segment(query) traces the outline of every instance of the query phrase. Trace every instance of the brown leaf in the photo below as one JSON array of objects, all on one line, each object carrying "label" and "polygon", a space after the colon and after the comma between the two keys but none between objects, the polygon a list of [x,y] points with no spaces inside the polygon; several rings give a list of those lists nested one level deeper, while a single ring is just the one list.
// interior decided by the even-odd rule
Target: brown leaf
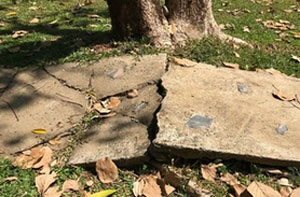
[{"label": "brown leaf", "polygon": [[223,165],[224,164],[211,164],[213,163],[206,165],[202,165],[201,168],[201,172],[204,179],[210,181],[214,182],[215,177],[216,177],[217,168]]},{"label": "brown leaf", "polygon": [[59,190],[59,186],[52,186],[54,187],[50,187],[44,194],[43,197],[60,197],[62,195],[63,191],[57,191]]},{"label": "brown leaf", "polygon": [[139,93],[138,95],[138,90],[137,89],[133,89],[129,91],[128,90],[127,97],[129,98],[133,98],[138,97]]},{"label": "brown leaf", "polygon": [[237,185],[233,185],[232,187],[235,192],[236,197],[240,197],[243,192],[247,189],[247,187],[241,184],[235,184]]},{"label": "brown leaf", "polygon": [[28,8],[30,9],[29,10],[35,11],[39,9],[40,8],[36,6],[32,6]]},{"label": "brown leaf", "polygon": [[86,182],[86,185],[90,187],[91,186],[94,184],[93,180],[90,180]]},{"label": "brown leaf", "polygon": [[110,158],[104,157],[106,158],[99,159],[96,164],[96,170],[98,177],[102,183],[111,183],[117,179],[118,177],[118,169],[116,165],[114,163]]},{"label": "brown leaf", "polygon": [[13,177],[8,177],[4,179],[3,178],[3,182],[8,181],[9,182],[10,181],[14,181],[19,180],[18,177],[12,176]]},{"label": "brown leaf", "polygon": [[300,188],[295,188],[297,189],[294,189],[290,196],[291,197],[299,197],[300,195]]},{"label": "brown leaf", "polygon": [[13,163],[14,166],[19,166],[23,169],[27,169],[32,168],[34,164],[38,162],[38,160],[42,157],[44,153],[43,154],[42,148],[38,147],[35,147],[28,151],[29,155],[23,154],[19,155]]},{"label": "brown leaf", "polygon": [[0,27],[4,27],[5,25],[5,23],[1,21],[0,22]]},{"label": "brown leaf", "polygon": [[4,43],[3,42],[2,38],[1,40],[0,38],[0,44]]},{"label": "brown leaf", "polygon": [[67,180],[63,183],[62,190],[64,192],[71,191],[69,190],[78,191],[79,189],[79,183],[75,180],[69,180],[71,179]]},{"label": "brown leaf", "polygon": [[239,69],[240,65],[235,63],[222,62],[225,67],[233,69]]},{"label": "brown leaf", "polygon": [[292,185],[290,184],[288,179],[286,178],[282,178],[278,180],[277,183],[282,186],[288,186],[292,187]]},{"label": "brown leaf", "polygon": [[100,18],[100,16],[95,14],[91,15],[88,15],[88,17],[93,19]]},{"label": "brown leaf", "polygon": [[282,187],[281,186],[280,193],[282,197],[289,197],[290,195],[293,191],[291,187],[290,187],[284,186],[286,187]]},{"label": "brown leaf", "polygon": [[226,183],[231,186],[238,184],[240,184],[240,183],[235,176],[229,173],[225,173],[220,179],[222,181]]},{"label": "brown leaf", "polygon": [[111,109],[109,110],[116,108],[121,102],[121,100],[117,97],[110,97],[109,99],[109,103],[107,109]]},{"label": "brown leaf", "polygon": [[292,95],[280,92],[281,91],[275,91],[271,93],[273,94],[272,95],[277,98],[284,101],[290,101],[295,100],[295,95]]},{"label": "brown leaf", "polygon": [[43,154],[43,156],[41,160],[32,167],[35,168],[41,168],[42,166],[42,171],[41,169],[40,173],[46,173],[46,174],[50,173],[50,165],[52,161],[52,153],[53,153],[51,149],[48,147],[44,147],[42,148]]},{"label": "brown leaf", "polygon": [[161,193],[162,192],[160,187],[157,183],[157,177],[156,177],[153,175],[148,175],[146,176],[144,175],[135,182],[134,185],[133,191],[135,196],[139,196],[143,195],[147,197],[158,197],[162,196]]},{"label": "brown leaf", "polygon": [[29,33],[27,32],[29,31],[22,30],[21,30],[14,32],[14,34],[12,36],[12,38],[16,39],[24,36]]},{"label": "brown leaf", "polygon": [[51,184],[55,182],[56,181],[55,176],[56,178],[56,174],[57,173],[53,172],[50,174],[40,175],[35,178],[35,182],[37,189],[40,194],[44,194]]},{"label": "brown leaf", "polygon": [[34,18],[28,22],[31,24],[35,24],[39,23],[40,20],[38,18]]},{"label": "brown leaf", "polygon": [[168,196],[173,193],[173,192],[177,189],[170,185],[165,185],[165,188],[164,188],[167,195]]},{"label": "brown leaf", "polygon": [[240,58],[240,55],[236,52],[234,52],[235,57]]},{"label": "brown leaf", "polygon": [[49,144],[54,145],[60,144],[61,142],[60,143],[61,136],[56,136],[56,137],[50,140],[49,139]]},{"label": "brown leaf", "polygon": [[259,182],[255,181],[254,181],[247,187],[246,191],[241,194],[241,197],[248,195],[250,195],[252,197],[281,197],[280,193],[275,190],[271,187]]},{"label": "brown leaf", "polygon": [[292,55],[292,59],[298,62],[299,64],[300,62],[300,57],[298,57],[294,55]]},{"label": "brown leaf", "polygon": [[173,59],[172,59],[174,63],[183,67],[193,67],[198,63],[185,58],[182,59],[174,57]]}]

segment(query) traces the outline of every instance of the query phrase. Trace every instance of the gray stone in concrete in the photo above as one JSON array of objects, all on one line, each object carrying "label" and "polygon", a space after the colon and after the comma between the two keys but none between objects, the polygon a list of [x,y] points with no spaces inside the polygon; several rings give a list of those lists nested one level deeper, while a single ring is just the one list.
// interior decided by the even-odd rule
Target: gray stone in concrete
[{"label": "gray stone in concrete", "polygon": [[[8,89],[6,89],[0,99],[0,131],[0,147],[5,154],[13,153],[21,151],[51,138],[71,128],[84,114],[87,108],[87,100],[85,99],[85,95],[80,92],[64,86],[58,81],[41,69],[28,69],[17,74]],[[32,133],[32,130],[40,128],[46,129],[47,133],[44,135],[39,135]]]},{"label": "gray stone in concrete", "polygon": [[46,68],[48,72],[60,79],[64,80],[69,85],[84,90],[89,88],[89,84],[93,87],[98,98],[101,98],[121,93],[133,88],[137,88],[144,84],[150,82],[157,81],[164,75],[167,59],[166,54],[161,54],[157,55],[149,55],[136,58],[132,56],[127,56],[110,58],[104,59],[92,65],[82,66],[78,66],[75,64],[67,64],[55,67],[50,67]]},{"label": "gray stone in concrete", "polygon": [[147,127],[144,125],[134,121],[130,117],[118,115],[117,116],[106,119],[98,125],[88,130],[86,134],[84,139],[87,143],[77,146],[73,152],[70,158],[69,163],[78,165],[83,164],[93,164],[99,159],[104,157],[108,157],[115,161],[119,166],[127,166],[133,164],[138,164],[145,161],[147,158],[145,154],[150,143],[148,139],[148,134]]},{"label": "gray stone in concrete", "polygon": [[[221,157],[227,159],[232,158],[275,165],[300,165],[300,134],[299,130],[300,126],[300,110],[287,101],[282,101],[277,99],[272,96],[272,92],[278,89],[285,93],[295,95],[300,95],[300,80],[282,75],[271,75],[267,73],[259,73],[223,68],[218,68],[204,64],[198,64],[192,68],[187,68],[171,65],[169,70],[162,79],[163,85],[167,90],[167,94],[163,101],[161,110],[158,114],[158,119],[159,133],[154,141],[154,145],[157,151],[170,153],[176,155],[187,158],[196,158],[207,157],[216,158]],[[208,117],[212,119],[212,124],[207,127],[189,127],[187,123],[195,116],[204,117]],[[279,133],[277,132],[279,125],[286,125],[287,131]],[[238,87],[242,84],[245,87],[247,87],[247,92]],[[300,104],[293,100],[295,106]]]}]

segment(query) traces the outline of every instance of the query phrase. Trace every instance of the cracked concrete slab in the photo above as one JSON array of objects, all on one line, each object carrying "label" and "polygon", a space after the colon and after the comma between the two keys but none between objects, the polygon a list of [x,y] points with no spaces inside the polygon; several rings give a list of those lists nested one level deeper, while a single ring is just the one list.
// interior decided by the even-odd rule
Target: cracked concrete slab
[{"label": "cracked concrete slab", "polygon": [[85,90],[89,88],[89,84],[94,89],[97,97],[101,98],[118,94],[134,88],[138,88],[139,86],[149,82],[158,81],[163,75],[165,73],[167,58],[166,54],[161,54],[157,55],[148,55],[140,57],[127,56],[108,58],[101,60],[93,65],[79,66],[73,63],[49,67],[46,68],[49,73],[64,81],[70,86]]},{"label": "cracked concrete slab", "polygon": [[[1,131],[0,136],[0,148],[7,154],[18,152],[31,147],[35,145],[51,138],[71,128],[84,114],[86,112],[88,103],[83,94],[77,91],[64,86],[58,81],[47,74],[44,70],[38,68],[21,71],[16,75],[8,90],[5,91],[0,99],[0,127]],[[32,133],[32,130],[40,128],[45,129],[48,132],[44,135],[39,135]]]},{"label": "cracked concrete slab", "polygon": [[98,125],[93,127],[86,132],[83,140],[87,142],[80,145],[75,148],[70,158],[69,163],[72,164],[93,164],[99,159],[104,157],[108,157],[115,161],[119,166],[128,166],[134,164],[139,164],[143,162],[147,159],[146,152],[151,142],[148,139],[148,134],[147,127],[144,125],[132,120],[131,118],[127,116],[118,115],[104,120]]},{"label": "cracked concrete slab", "polygon": [[171,65],[169,70],[162,79],[162,85],[167,89],[167,94],[163,101],[161,109],[157,116],[159,131],[154,142],[155,149],[160,152],[168,153],[186,158],[199,158],[204,157],[228,159],[232,158],[273,165],[300,165],[300,135],[299,131],[300,125],[300,110],[296,106],[300,105],[295,101],[290,102],[279,100],[271,94],[278,89],[284,93],[294,95],[300,95],[300,79],[279,75],[272,75],[268,73],[258,73],[216,67],[204,64],[198,64],[194,67],[187,68]]}]

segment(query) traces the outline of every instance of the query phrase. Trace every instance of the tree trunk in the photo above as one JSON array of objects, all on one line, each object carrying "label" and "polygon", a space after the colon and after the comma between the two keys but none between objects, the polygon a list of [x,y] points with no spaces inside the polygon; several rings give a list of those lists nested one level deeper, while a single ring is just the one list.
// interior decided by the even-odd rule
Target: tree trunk
[{"label": "tree trunk", "polygon": [[122,38],[134,36],[138,36],[140,37],[145,36],[149,38],[153,44],[160,47],[180,44],[184,44],[187,39],[201,39],[210,35],[220,38],[222,40],[230,40],[242,44],[246,44],[245,42],[239,39],[233,38],[221,32],[213,16],[211,0],[166,0],[166,4],[162,5],[161,0],[107,0],[112,22],[113,32]]}]

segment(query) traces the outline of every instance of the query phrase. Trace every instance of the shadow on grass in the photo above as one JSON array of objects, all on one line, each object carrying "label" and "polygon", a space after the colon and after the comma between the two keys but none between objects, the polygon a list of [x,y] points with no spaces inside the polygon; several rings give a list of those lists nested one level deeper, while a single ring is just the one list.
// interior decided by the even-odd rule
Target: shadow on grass
[{"label": "shadow on grass", "polygon": [[[2,52],[0,56],[1,61],[0,66],[8,68],[17,67],[26,67],[36,65],[41,66],[46,65],[53,64],[57,63],[60,59],[68,56],[82,47],[86,47],[92,44],[101,44],[108,43],[111,36],[110,32],[102,32],[98,31],[90,32],[82,30],[74,29],[59,29],[55,27],[50,27],[44,24],[33,26],[25,26],[21,24],[17,24],[17,21],[15,21],[16,26],[23,30],[30,32],[36,32],[48,34],[59,38],[57,40],[51,41],[38,42],[34,41],[24,42],[13,46]],[[15,53],[8,51],[18,48],[20,49]],[[3,31],[0,31],[0,35],[3,34],[8,34],[7,30]]]}]

